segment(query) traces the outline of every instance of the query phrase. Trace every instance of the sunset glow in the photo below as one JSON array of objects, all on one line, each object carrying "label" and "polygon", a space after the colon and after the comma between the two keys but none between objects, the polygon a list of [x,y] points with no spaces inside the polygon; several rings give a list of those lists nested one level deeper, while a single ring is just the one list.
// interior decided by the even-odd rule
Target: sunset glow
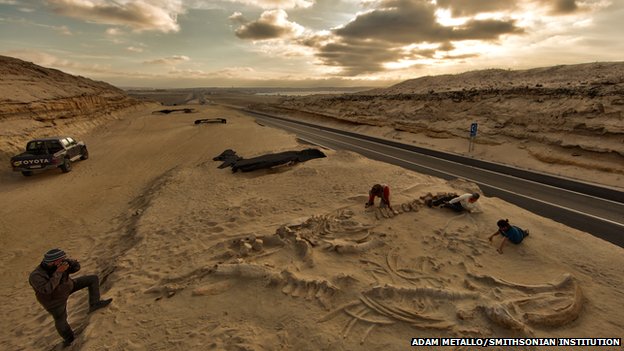
[{"label": "sunset glow", "polygon": [[624,44],[617,29],[624,14],[624,3],[604,0],[565,1],[555,2],[545,0],[511,1],[412,0],[408,1],[384,0],[376,1],[284,0],[262,1],[234,0],[178,0],[174,1],[156,0],[68,0],[24,1],[0,0],[0,55],[12,56],[53,68],[122,86],[158,87],[320,85],[350,86],[360,84],[386,86],[406,77],[415,78],[435,71],[445,73],[496,67],[522,69],[551,65],[620,60],[624,55]]}]

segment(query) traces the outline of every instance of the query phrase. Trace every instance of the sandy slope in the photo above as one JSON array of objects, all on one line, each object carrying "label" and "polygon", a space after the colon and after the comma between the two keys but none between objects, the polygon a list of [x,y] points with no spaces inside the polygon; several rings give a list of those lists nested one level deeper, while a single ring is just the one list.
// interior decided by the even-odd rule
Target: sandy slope
[{"label": "sandy slope", "polygon": [[[46,249],[60,246],[82,262],[84,273],[98,273],[103,280],[104,295],[115,299],[110,307],[86,318],[86,293],[78,293],[70,299],[70,323],[83,330],[72,349],[95,350],[312,350],[403,349],[414,336],[524,336],[621,337],[624,321],[620,308],[623,297],[623,249],[493,198],[481,198],[482,214],[461,215],[422,206],[421,196],[429,192],[476,191],[474,185],[458,181],[449,183],[361,157],[353,153],[325,150],[329,157],[278,170],[233,174],[211,159],[228,147],[245,156],[309,147],[284,132],[263,127],[233,111],[212,106],[192,115],[151,115],[149,109],[107,124],[85,137],[92,158],[76,164],[72,173],[50,172],[26,179],[5,169],[0,174],[0,238],[4,254],[0,258],[5,271],[1,288],[1,350],[48,350],[60,341],[49,318],[36,302],[26,278]],[[501,256],[487,239],[501,216],[531,230],[531,236],[520,246],[509,245]],[[388,182],[393,188],[393,202],[401,214],[392,216],[378,210],[364,211],[366,192],[373,182]],[[197,117],[228,117],[228,124],[192,125]]]}]

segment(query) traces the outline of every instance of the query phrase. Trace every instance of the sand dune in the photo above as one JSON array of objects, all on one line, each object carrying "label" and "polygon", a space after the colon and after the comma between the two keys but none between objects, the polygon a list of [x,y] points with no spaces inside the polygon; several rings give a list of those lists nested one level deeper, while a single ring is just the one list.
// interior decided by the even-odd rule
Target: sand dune
[{"label": "sand dune", "polygon": [[[213,106],[197,107],[197,114],[152,115],[149,108],[106,123],[85,136],[92,158],[76,163],[71,173],[50,172],[27,178],[2,170],[0,219],[1,241],[5,254],[0,259],[7,273],[2,289],[1,349],[48,350],[59,342],[50,318],[36,302],[26,278],[48,248],[60,246],[83,263],[83,273],[98,273],[103,280],[103,295],[115,298],[111,306],[87,317],[86,292],[70,297],[70,323],[82,331],[71,350],[235,350],[402,349],[415,336],[588,337],[619,337],[624,326],[624,318],[618,308],[624,295],[621,268],[624,264],[622,249],[494,198],[481,197],[482,213],[461,215],[424,206],[422,197],[429,193],[478,191],[476,185],[459,180],[448,182],[361,157],[350,152],[323,150],[329,157],[274,170],[234,174],[211,159],[229,147],[249,157],[271,152],[309,148],[287,133],[262,126],[232,110]],[[501,216],[531,230],[531,236],[520,246],[509,245],[501,256],[487,239]],[[375,182],[390,183],[397,215],[376,208],[364,210],[368,188]],[[228,124],[193,125],[197,117],[227,117]]]}]

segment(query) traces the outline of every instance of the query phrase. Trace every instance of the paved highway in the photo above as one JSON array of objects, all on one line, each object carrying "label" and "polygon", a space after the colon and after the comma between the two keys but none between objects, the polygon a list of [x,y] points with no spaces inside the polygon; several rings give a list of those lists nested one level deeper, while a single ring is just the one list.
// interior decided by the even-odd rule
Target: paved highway
[{"label": "paved highway", "polygon": [[624,248],[624,193],[613,189],[491,163],[372,137],[278,117],[252,111],[244,110],[248,114],[256,118],[259,122],[295,133],[303,140],[332,149],[344,149],[356,152],[370,158],[393,164],[422,173],[446,179],[463,178],[478,184],[486,196],[495,196],[545,217],[592,234]]}]

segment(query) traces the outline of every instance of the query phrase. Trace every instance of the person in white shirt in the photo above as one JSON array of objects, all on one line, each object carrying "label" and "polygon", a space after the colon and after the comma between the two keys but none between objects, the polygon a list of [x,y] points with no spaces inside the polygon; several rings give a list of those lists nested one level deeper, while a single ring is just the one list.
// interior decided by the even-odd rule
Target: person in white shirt
[{"label": "person in white shirt", "polygon": [[470,212],[480,212],[480,208],[476,203],[480,197],[480,194],[476,193],[467,193],[459,196],[455,194],[437,199],[431,202],[431,207],[438,207],[449,208],[457,212],[467,211]]}]

